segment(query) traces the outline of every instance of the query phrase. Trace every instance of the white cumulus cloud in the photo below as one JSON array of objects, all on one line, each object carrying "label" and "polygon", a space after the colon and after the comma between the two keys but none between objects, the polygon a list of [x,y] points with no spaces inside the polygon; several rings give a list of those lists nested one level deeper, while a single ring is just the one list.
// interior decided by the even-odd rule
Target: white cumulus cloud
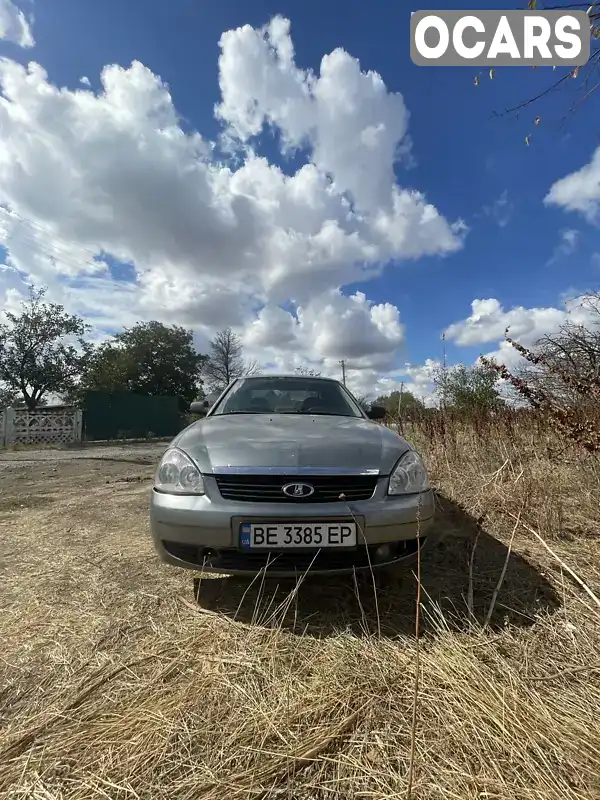
[{"label": "white cumulus cloud", "polygon": [[310,353],[316,360],[331,361],[349,359],[353,364],[369,368],[378,365],[390,367],[394,355],[403,342],[404,332],[397,307],[388,303],[374,304],[360,291],[348,297],[336,289],[316,296],[297,308],[294,314],[277,306],[267,305],[259,312],[257,317],[248,327],[245,336],[245,343],[252,347],[294,353],[301,352]]},{"label": "white cumulus cloud", "polygon": [[399,146],[405,141],[409,116],[401,95],[388,92],[382,79],[376,72],[363,72],[358,61],[340,47],[322,58],[319,75],[296,67],[289,20],[277,16],[263,30],[256,30],[248,25],[224,33],[221,40],[222,53],[219,62],[222,100],[217,112],[239,139],[245,140],[260,133],[264,124],[272,125],[280,131],[288,148],[311,147],[315,164],[323,174],[332,174],[338,190],[350,193],[358,207],[368,212],[375,207],[391,211],[395,182],[393,169]]},{"label": "white cumulus cloud", "polygon": [[494,342],[497,348],[484,354],[512,368],[522,363],[522,357],[504,338],[504,332],[508,328],[510,337],[527,347],[531,347],[544,336],[555,332],[568,321],[574,324],[590,327],[600,324],[597,308],[597,300],[588,294],[575,297],[567,298],[560,307],[536,307],[528,308],[521,306],[505,309],[497,299],[474,300],[471,305],[472,313],[468,318],[452,324],[445,330],[446,339],[460,346],[472,346]]},{"label": "white cumulus cloud", "polygon": [[525,338],[530,342],[545,332],[553,329],[565,319],[566,311],[555,307],[527,308],[521,306],[506,310],[496,298],[474,299],[471,304],[472,312],[470,316],[449,326],[445,331],[446,339],[459,345],[470,346],[486,343],[502,338],[506,328],[510,326],[510,336],[516,339]]},{"label": "white cumulus cloud", "polygon": [[[219,76],[222,100],[215,112],[232,151],[224,153],[198,131],[184,131],[167,85],[142,63],[103,68],[97,93],[85,79],[75,91],[53,85],[41,64],[24,65],[0,58],[0,244],[6,248],[8,269],[0,273],[0,293],[31,281],[49,286],[50,296],[109,331],[142,319],[160,319],[196,328],[203,337],[229,324],[241,332],[261,362],[267,349],[274,359],[321,359],[326,365],[342,358],[354,359],[359,369],[390,369],[404,333],[397,307],[389,303],[372,304],[363,293],[345,296],[343,286],[378,276],[391,259],[400,270],[402,260],[452,253],[461,247],[465,227],[460,220],[451,224],[417,189],[399,186],[394,177],[394,163],[409,150],[408,114],[401,95],[389,92],[379,74],[362,71],[359,62],[340,48],[323,58],[318,76],[295,65],[289,21],[276,16],[264,30],[246,26],[222,34]],[[278,131],[284,151],[300,148],[304,163],[291,172],[261,156],[255,137],[266,123]],[[129,265],[130,280],[118,280],[108,266],[115,261]]]},{"label": "white cumulus cloud", "polygon": [[0,0],[0,38],[14,43],[24,48],[29,48],[33,47],[35,43],[31,30],[29,21],[21,10],[10,0]]},{"label": "white cumulus cloud", "polygon": [[595,150],[590,162],[578,170],[556,181],[551,187],[544,200],[546,204],[559,206],[569,211],[580,212],[590,223],[598,223],[600,219],[600,147]]}]

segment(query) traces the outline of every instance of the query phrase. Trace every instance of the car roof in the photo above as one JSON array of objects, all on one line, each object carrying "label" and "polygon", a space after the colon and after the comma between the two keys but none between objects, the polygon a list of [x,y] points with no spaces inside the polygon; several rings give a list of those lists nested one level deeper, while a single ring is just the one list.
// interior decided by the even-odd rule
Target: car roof
[{"label": "car roof", "polygon": [[262,380],[270,378],[297,379],[307,378],[311,380],[322,381],[326,381],[340,383],[340,381],[334,378],[319,376],[305,375],[290,373],[268,373],[268,374],[248,376],[242,376],[236,380]]}]

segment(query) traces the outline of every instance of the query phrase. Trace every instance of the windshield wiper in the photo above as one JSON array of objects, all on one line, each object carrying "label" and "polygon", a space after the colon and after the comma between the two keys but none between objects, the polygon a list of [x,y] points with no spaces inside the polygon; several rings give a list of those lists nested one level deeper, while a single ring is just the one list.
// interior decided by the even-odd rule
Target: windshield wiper
[{"label": "windshield wiper", "polygon": [[270,414],[275,412],[267,411],[250,411],[232,410],[230,411],[226,411],[213,415],[216,416],[228,415],[243,414],[250,414],[254,415],[259,414]]},{"label": "windshield wiper", "polygon": [[343,414],[334,412],[320,411],[301,411],[300,414],[307,415],[324,415],[333,416],[348,417],[352,417],[359,418],[351,414]]}]

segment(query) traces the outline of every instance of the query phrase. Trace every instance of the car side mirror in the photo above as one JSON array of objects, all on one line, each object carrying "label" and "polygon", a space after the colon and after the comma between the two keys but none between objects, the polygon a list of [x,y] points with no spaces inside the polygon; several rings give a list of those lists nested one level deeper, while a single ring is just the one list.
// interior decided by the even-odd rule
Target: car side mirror
[{"label": "car side mirror", "polygon": [[190,405],[190,413],[198,415],[205,416],[209,408],[209,404],[208,400],[199,400],[193,401]]},{"label": "car side mirror", "polygon": [[386,416],[387,412],[386,408],[382,406],[373,405],[367,413],[369,419],[374,420],[381,420]]}]

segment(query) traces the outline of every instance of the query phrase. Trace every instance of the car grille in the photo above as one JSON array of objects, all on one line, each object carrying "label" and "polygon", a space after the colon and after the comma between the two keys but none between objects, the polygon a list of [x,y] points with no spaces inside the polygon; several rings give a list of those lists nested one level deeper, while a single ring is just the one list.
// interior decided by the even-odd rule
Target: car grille
[{"label": "car grille", "polygon": [[[321,475],[317,476],[265,475],[245,475],[214,475],[221,495],[224,499],[245,502],[285,503],[302,504],[357,501],[369,499],[374,493],[377,483],[378,475]],[[291,497],[283,493],[282,489],[285,485],[297,482],[314,486],[314,493],[307,497]]]},{"label": "car grille", "polygon": [[309,571],[329,570],[360,569],[369,566],[369,554],[365,546],[359,546],[356,550],[344,552],[321,551],[317,553],[313,552],[297,552],[250,553],[231,550],[220,550],[218,557],[212,563],[225,570],[229,569],[233,571],[279,571],[303,573]]}]

